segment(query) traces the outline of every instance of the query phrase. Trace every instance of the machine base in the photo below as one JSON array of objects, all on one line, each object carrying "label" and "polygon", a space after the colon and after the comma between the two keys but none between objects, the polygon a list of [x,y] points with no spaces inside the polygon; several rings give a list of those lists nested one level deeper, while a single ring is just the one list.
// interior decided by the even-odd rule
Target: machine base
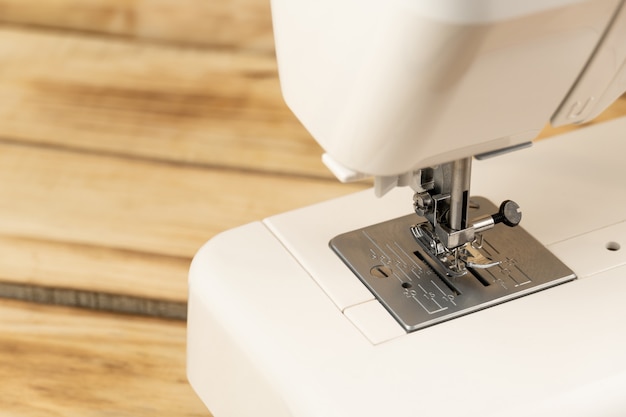
[{"label": "machine base", "polygon": [[539,143],[534,148],[474,164],[472,191],[496,202],[513,197],[524,210],[523,227],[578,275],[577,280],[412,332],[407,333],[327,244],[335,236],[409,214],[412,192],[399,189],[378,200],[368,191],[280,215],[234,229],[213,238],[195,256],[190,273],[188,328],[188,377],[195,390],[216,417],[247,417],[255,415],[278,417],[412,417],[419,416],[518,417],[525,416],[612,417],[626,415],[626,307],[623,302],[626,287],[626,165],[622,160],[626,150],[626,118]]}]

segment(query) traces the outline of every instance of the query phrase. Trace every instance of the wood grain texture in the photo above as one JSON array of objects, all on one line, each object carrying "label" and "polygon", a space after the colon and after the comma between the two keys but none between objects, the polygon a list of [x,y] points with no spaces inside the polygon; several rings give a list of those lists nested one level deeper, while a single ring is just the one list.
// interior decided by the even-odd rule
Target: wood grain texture
[{"label": "wood grain texture", "polygon": [[43,240],[37,238],[2,235],[0,239],[0,282],[51,288],[83,290],[106,294],[121,294],[129,296],[140,296],[150,299],[174,302],[180,302],[186,300],[186,283],[185,278],[190,262],[190,257],[181,257],[107,247],[100,244],[73,243],[53,239]]},{"label": "wood grain texture", "polygon": [[365,188],[364,184],[344,185],[327,181],[271,175],[261,175],[102,155],[0,142],[0,245],[3,255],[0,261],[0,281],[99,292],[181,302],[185,302],[187,294],[186,277],[189,263],[196,250],[208,239],[221,231],[278,213]]},{"label": "wood grain texture", "polygon": [[226,49],[242,49],[259,51],[269,53],[273,52],[273,40],[271,26],[269,0],[238,0],[216,1],[194,0],[0,0],[0,22],[51,28],[82,31],[102,35],[113,35],[171,43],[190,44]]},{"label": "wood grain texture", "polygon": [[228,51],[211,51],[138,44],[120,40],[84,38],[72,35],[54,34],[0,28],[0,137],[38,144],[76,148],[117,155],[127,155],[191,164],[332,178],[319,159],[322,151],[284,104],[278,82],[275,59],[271,56]]},{"label": "wood grain texture", "polygon": [[183,322],[165,321],[83,311],[79,314],[73,309],[36,305],[0,299],[0,414],[4,417],[98,417],[211,416],[185,380],[185,326]]},{"label": "wood grain texture", "polygon": [[263,217],[364,188],[365,185],[342,186],[336,183],[320,161],[321,150],[285,107],[281,96],[273,56],[230,50],[209,51],[190,48],[140,44],[124,40],[0,27],[0,180],[5,186],[0,189],[0,248],[6,256],[0,257],[0,278],[5,296],[106,309],[112,306],[123,311],[178,317],[187,294],[186,277],[191,257],[204,241],[221,231]]},{"label": "wood grain texture", "polygon": [[0,230],[7,236],[28,237],[152,253],[159,255],[189,257],[207,238],[223,230],[287,210],[362,189],[365,185],[347,185],[330,182],[284,176],[258,175],[220,170],[214,171],[195,167],[39,148],[0,143],[0,208],[3,214],[0,218]]}]

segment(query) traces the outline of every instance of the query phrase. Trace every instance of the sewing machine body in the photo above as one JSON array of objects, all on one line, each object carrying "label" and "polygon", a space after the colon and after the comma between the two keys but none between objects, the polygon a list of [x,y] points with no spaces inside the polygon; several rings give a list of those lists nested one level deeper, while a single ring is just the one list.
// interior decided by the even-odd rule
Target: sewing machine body
[{"label": "sewing machine body", "polygon": [[408,214],[409,191],[398,188],[382,199],[376,199],[369,191],[293,211],[223,233],[206,244],[195,257],[190,274],[188,376],[195,389],[216,417],[261,415],[284,416],[475,416],[622,416],[626,408],[626,305],[623,300],[626,293],[626,164],[622,163],[626,149],[626,117],[538,143],[535,147],[474,164],[473,191],[496,202],[513,191],[527,214],[522,225],[576,273],[578,280],[407,334],[327,245],[337,234]]},{"label": "sewing machine body", "polygon": [[[626,8],[623,0],[475,0],[365,0],[272,0],[281,87],[288,105],[327,152],[325,162],[342,182],[373,175],[378,199],[369,191],[286,213],[228,231],[209,241],[195,256],[190,273],[188,328],[188,376],[192,385],[216,417],[246,417],[254,415],[303,417],[528,416],[622,416],[626,411],[626,303],[626,163],[626,118],[581,130],[497,158],[473,162],[471,157],[507,151],[531,140],[548,120],[557,125],[589,120],[626,90]],[[376,279],[389,280],[402,262],[433,266],[431,286],[408,279],[395,289],[416,301],[411,305],[427,313],[443,310],[471,292],[452,282],[480,276],[476,268],[499,268],[503,274],[520,265],[519,244],[498,243],[494,260],[481,255],[483,239],[521,218],[517,202],[525,211],[521,226],[556,256],[557,285],[485,308],[484,304],[418,325],[405,323],[388,299],[371,290],[378,284],[357,277],[350,260],[337,255],[336,236],[414,213],[425,226],[407,229],[407,246],[363,247],[377,262],[370,271]],[[504,224],[498,224],[507,210],[476,220],[472,218],[472,195],[482,196],[497,204],[515,198]],[[549,256],[526,256],[515,285],[525,285],[544,273]],[[486,287],[496,288],[505,281],[482,278]],[[399,255],[390,261],[387,251],[396,248]],[[416,241],[426,251],[411,249]]]}]

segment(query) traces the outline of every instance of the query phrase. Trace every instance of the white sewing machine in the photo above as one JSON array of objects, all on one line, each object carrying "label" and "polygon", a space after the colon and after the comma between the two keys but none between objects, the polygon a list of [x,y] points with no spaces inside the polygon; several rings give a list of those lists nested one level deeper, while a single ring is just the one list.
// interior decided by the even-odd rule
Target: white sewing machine
[{"label": "white sewing machine", "polygon": [[196,255],[190,273],[188,341],[188,374],[191,384],[216,417],[261,416],[327,417],[412,416],[626,416],[626,118],[586,128],[510,153],[529,144],[548,119],[555,125],[588,121],[626,91],[626,6],[622,0],[272,0],[281,85],[288,105],[326,151],[325,162],[342,181],[375,176],[375,192],[361,193],[265,219],[224,233],[209,241]]}]

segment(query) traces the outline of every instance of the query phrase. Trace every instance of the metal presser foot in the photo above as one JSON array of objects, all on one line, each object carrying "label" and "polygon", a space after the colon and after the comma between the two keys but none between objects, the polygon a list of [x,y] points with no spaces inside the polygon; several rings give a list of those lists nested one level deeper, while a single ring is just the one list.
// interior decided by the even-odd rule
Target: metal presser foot
[{"label": "metal presser foot", "polygon": [[330,246],[407,332],[420,329],[576,279],[574,273],[521,227],[506,227],[519,224],[518,207],[514,202],[506,201],[498,208],[485,198],[477,197],[469,201],[467,214],[471,218],[478,218],[472,225],[475,233],[470,242],[448,250],[426,218],[413,214],[340,235],[331,240]]},{"label": "metal presser foot", "polygon": [[438,236],[436,230],[430,222],[424,222],[411,227],[411,232],[425,252],[429,253],[440,273],[452,277],[466,275],[467,268],[484,269],[498,265],[500,262],[487,257],[480,250],[483,246],[482,232],[492,228],[497,224],[502,223],[510,227],[516,227],[521,220],[521,213],[518,205],[514,201],[506,200],[500,206],[498,213],[477,219],[471,226],[470,230],[464,231],[471,240],[452,249],[445,246]]}]

